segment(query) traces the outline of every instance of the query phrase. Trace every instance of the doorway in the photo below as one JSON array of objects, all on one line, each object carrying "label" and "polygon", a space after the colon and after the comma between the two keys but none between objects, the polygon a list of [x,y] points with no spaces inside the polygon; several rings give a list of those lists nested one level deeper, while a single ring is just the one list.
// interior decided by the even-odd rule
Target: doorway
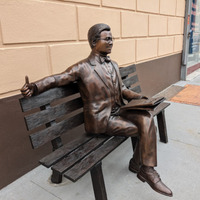
[{"label": "doorway", "polygon": [[195,71],[195,70],[200,69],[200,0],[192,0],[191,3],[191,10],[189,24],[189,31],[188,35],[189,41],[188,55],[187,64],[187,75],[188,75]]}]

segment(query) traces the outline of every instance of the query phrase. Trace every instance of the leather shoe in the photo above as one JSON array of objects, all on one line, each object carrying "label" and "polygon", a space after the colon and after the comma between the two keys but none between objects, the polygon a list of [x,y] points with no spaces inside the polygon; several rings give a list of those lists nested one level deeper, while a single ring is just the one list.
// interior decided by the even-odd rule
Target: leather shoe
[{"label": "leather shoe", "polygon": [[137,176],[142,182],[146,182],[145,181],[150,185],[152,189],[161,194],[171,197],[173,196],[172,192],[161,180],[159,175],[153,167],[145,167],[145,170],[143,166],[142,166],[139,171],[137,175]]},{"label": "leather shoe", "polygon": [[134,173],[138,173],[139,169],[140,169],[141,165],[135,164],[133,160],[133,158],[132,158],[129,163],[129,170]]}]

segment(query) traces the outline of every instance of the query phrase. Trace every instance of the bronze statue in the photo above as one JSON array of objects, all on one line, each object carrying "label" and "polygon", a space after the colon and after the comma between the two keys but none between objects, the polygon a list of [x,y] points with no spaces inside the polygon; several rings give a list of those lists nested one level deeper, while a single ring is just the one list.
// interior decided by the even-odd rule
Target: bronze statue
[{"label": "bronze statue", "polygon": [[109,26],[105,24],[96,24],[89,29],[88,34],[88,40],[92,50],[89,57],[68,68],[62,73],[46,77],[33,83],[25,83],[21,90],[22,94],[27,98],[33,95],[36,95],[45,91],[51,88],[61,86],[77,81],[84,106],[84,112],[85,130],[89,133],[113,135],[134,136],[138,133],[139,141],[136,146],[133,156],[129,164],[129,170],[132,172],[137,173],[137,176],[141,181],[146,182],[156,191],[167,196],[172,196],[172,191],[162,182],[158,173],[154,169],[157,164],[156,133],[156,129],[153,118],[148,111],[137,110],[120,111],[121,106],[125,105],[123,99],[130,101],[133,99],[148,98],[129,90],[125,87],[121,80],[117,63],[111,60],[107,54],[110,54],[113,46],[113,38]]}]

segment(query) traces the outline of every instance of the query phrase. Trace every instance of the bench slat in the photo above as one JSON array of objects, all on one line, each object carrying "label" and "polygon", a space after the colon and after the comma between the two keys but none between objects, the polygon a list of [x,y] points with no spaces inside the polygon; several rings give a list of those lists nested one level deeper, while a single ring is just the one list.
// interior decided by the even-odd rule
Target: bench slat
[{"label": "bench slat", "polygon": [[54,88],[47,91],[36,96],[32,96],[31,98],[23,98],[19,99],[21,106],[23,112],[29,111],[29,110],[40,107],[47,104],[51,103],[59,99],[64,98],[77,93],[79,92],[78,85],[79,84],[75,83],[73,84],[72,84],[61,87]]},{"label": "bench slat", "polygon": [[34,149],[46,143],[51,140],[52,140],[70,130],[80,125],[84,122],[83,115],[83,113],[80,113],[68,119],[62,121],[48,128],[38,132],[34,133],[33,134],[29,136],[32,144],[32,146]]},{"label": "bench slat", "polygon": [[95,137],[95,135],[92,135],[92,136],[86,133],[84,133],[84,134],[73,140],[64,145],[43,158],[39,161],[40,163],[41,164],[48,168],[62,159],[67,155],[78,148],[83,145],[87,142],[91,140],[91,139]]},{"label": "bench slat", "polygon": [[42,125],[47,123],[56,119],[72,112],[82,107],[83,107],[83,105],[81,97],[78,98],[61,104],[60,104],[54,107],[51,107],[46,110],[43,110],[39,112],[26,116],[25,119],[28,131],[29,130],[31,130]]},{"label": "bench slat", "polygon": [[130,74],[135,72],[136,70],[135,64],[125,67],[120,67],[119,70],[120,74],[122,78],[128,76]]},{"label": "bench slat", "polygon": [[170,104],[170,103],[163,102],[159,105],[158,106],[155,111],[148,111],[154,116],[155,116],[160,113],[163,109],[167,108]]},{"label": "bench slat", "polygon": [[62,173],[66,171],[74,165],[79,161],[96,149],[106,141],[110,138],[110,136],[106,136],[104,137],[100,137],[94,138],[88,142],[86,143],[75,151],[70,154],[63,159],[59,162],[52,166],[52,169],[60,173]]},{"label": "bench slat", "polygon": [[73,167],[66,172],[65,171],[64,176],[74,182],[75,182],[79,179],[90,170],[91,170],[94,165],[104,158],[116,148],[123,142],[128,138],[124,137],[113,137],[112,139],[107,142],[99,148],[93,152],[88,156],[78,163]]},{"label": "bench slat", "polygon": [[138,85],[132,88],[128,88],[131,90],[137,93],[141,93],[141,89],[140,85]]},{"label": "bench slat", "polygon": [[123,78],[123,82],[127,88],[128,87],[129,87],[135,83],[139,82],[138,81],[138,79],[137,75],[133,75],[135,76],[128,77],[124,79]]}]

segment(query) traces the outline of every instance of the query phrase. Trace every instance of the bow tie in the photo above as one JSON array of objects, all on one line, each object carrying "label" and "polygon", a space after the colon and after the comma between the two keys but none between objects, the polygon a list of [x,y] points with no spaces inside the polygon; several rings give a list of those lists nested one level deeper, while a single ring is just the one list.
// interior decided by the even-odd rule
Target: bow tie
[{"label": "bow tie", "polygon": [[100,59],[101,63],[107,62],[107,63],[111,62],[111,60],[109,56],[103,57],[100,56]]}]

